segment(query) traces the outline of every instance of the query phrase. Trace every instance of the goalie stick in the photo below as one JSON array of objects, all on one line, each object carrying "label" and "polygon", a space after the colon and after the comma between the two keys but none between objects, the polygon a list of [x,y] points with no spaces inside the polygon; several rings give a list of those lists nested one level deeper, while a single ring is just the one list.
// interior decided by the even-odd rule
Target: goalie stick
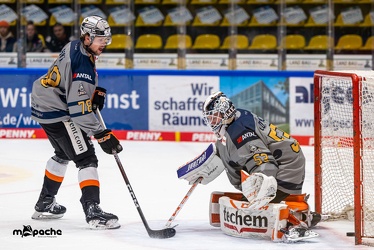
[{"label": "goalie stick", "polygon": [[[176,233],[176,230],[173,228],[167,228],[159,230],[152,230],[149,226],[147,221],[142,211],[131,185],[120,160],[115,150],[113,150],[114,157],[122,175],[134,203],[145,227],[148,234],[151,238],[156,238],[160,239],[169,238],[173,237]],[[100,112],[97,108],[96,113],[98,119],[102,126],[106,129],[106,127]]]},{"label": "goalie stick", "polygon": [[194,182],[189,190],[186,194],[183,199],[180,203],[175,211],[172,215],[167,222],[165,226],[167,228],[169,228],[171,224],[174,220],[179,212],[182,208],[192,193],[198,184],[201,182],[202,178],[203,177],[200,177]]}]

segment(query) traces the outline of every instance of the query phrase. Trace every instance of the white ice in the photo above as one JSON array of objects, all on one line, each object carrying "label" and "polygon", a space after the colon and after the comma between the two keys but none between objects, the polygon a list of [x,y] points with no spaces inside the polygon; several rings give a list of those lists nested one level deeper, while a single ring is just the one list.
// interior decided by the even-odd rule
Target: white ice
[{"label": "white ice", "polygon": [[[101,206],[104,211],[116,214],[120,218],[121,228],[116,230],[105,230],[97,231],[88,229],[80,202],[80,191],[77,178],[77,170],[72,162],[69,165],[66,176],[57,196],[57,201],[68,208],[64,217],[58,220],[42,221],[31,220],[31,215],[42,184],[46,162],[54,153],[47,139],[28,140],[14,140],[2,139],[0,143],[0,250],[23,249],[85,249],[89,250],[124,249],[134,250],[159,249],[177,250],[264,249],[298,249],[302,250],[315,249],[368,249],[368,246],[354,246],[354,237],[347,237],[346,232],[353,231],[353,224],[349,222],[322,222],[314,229],[320,237],[292,244],[274,243],[265,239],[246,239],[227,236],[218,228],[209,225],[209,198],[212,191],[236,191],[229,183],[224,173],[208,185],[198,185],[191,196],[177,216],[173,224],[178,224],[175,237],[167,239],[153,239],[148,236],[113,156],[104,154],[98,145],[96,149],[99,160],[99,172],[101,187]],[[152,229],[162,229],[179,204],[190,187],[186,181],[177,179],[176,169],[202,152],[208,143],[146,142],[122,141],[124,151],[119,154],[120,158],[142,210]],[[313,147],[304,146],[303,149],[307,158],[307,171],[304,192],[311,193],[310,204],[314,207]],[[13,235],[14,230],[22,228],[29,225],[34,230],[43,230],[48,229],[61,230],[62,234],[55,237],[40,237]]]}]

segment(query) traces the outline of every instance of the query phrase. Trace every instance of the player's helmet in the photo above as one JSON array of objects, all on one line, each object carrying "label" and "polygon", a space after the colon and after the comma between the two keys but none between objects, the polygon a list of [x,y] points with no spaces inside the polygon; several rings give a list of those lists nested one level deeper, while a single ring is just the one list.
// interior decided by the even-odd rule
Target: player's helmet
[{"label": "player's helmet", "polygon": [[219,139],[223,136],[224,132],[222,129],[226,127],[225,125],[229,124],[233,121],[235,116],[236,110],[231,100],[223,93],[219,91],[209,96],[205,101],[203,107],[203,116],[205,123],[211,127],[212,131],[216,134]]},{"label": "player's helmet", "polygon": [[89,34],[91,42],[91,44],[96,36],[102,37],[106,37],[106,45],[110,45],[112,40],[111,35],[111,29],[107,21],[101,17],[99,16],[89,16],[85,18],[84,18],[81,24],[80,31],[81,29],[81,37],[86,36],[84,35]]}]

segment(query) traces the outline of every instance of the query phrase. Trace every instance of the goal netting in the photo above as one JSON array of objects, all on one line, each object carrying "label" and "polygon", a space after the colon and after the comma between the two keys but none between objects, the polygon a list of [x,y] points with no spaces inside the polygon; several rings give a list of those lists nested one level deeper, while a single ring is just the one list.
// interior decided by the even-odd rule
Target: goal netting
[{"label": "goal netting", "polygon": [[331,219],[349,219],[354,221],[355,239],[355,244],[371,244],[374,237],[374,71],[347,71],[343,72],[327,71],[315,71],[314,78],[315,120],[315,203],[317,212],[331,215]]}]

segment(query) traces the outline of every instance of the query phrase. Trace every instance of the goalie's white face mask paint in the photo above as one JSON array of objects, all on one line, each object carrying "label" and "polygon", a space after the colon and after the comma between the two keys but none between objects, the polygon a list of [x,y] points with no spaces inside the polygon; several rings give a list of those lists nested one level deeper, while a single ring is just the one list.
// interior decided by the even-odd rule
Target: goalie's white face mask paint
[{"label": "goalie's white face mask paint", "polygon": [[221,92],[216,92],[208,97],[204,103],[203,110],[203,117],[206,124],[210,126],[212,130],[216,135],[218,139],[221,139],[224,135],[227,125],[233,121],[235,114],[235,108],[231,100],[226,97],[226,95]]}]

